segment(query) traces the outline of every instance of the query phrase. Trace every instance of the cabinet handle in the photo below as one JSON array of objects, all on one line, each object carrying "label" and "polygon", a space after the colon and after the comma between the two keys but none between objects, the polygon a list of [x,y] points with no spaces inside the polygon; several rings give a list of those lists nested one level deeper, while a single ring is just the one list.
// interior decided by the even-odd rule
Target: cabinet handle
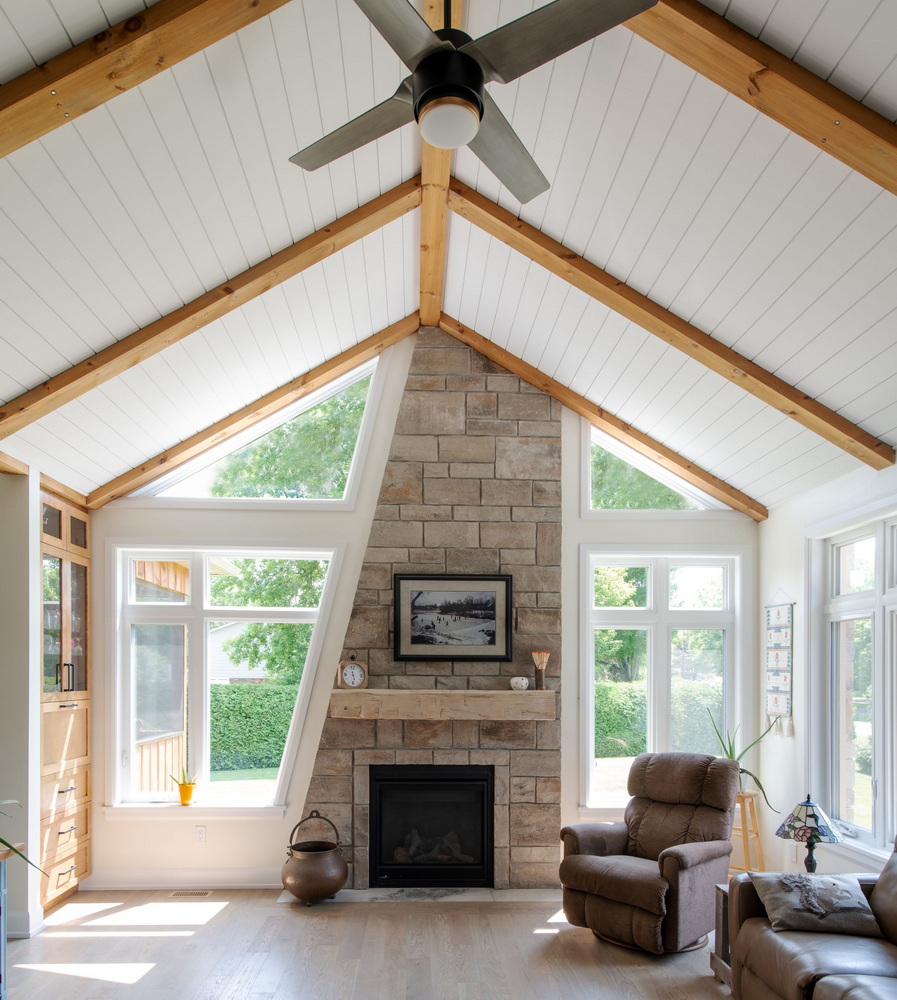
[{"label": "cabinet handle", "polygon": [[62,666],[66,667],[66,678],[65,685],[63,688],[64,691],[71,691],[75,689],[74,680],[74,664],[70,662],[63,662]]},{"label": "cabinet handle", "polygon": [[67,708],[75,708],[79,707],[79,702],[73,703],[59,703],[58,708],[62,709]]},{"label": "cabinet handle", "polygon": [[68,833],[76,831],[77,827],[73,824],[71,827],[65,830],[60,830],[58,835],[61,836]]},{"label": "cabinet handle", "polygon": [[63,795],[61,794],[66,794],[69,792],[77,791],[77,786],[70,786],[69,788],[63,789],[58,790],[58,794]]},{"label": "cabinet handle", "polygon": [[70,868],[64,871],[59,873],[60,876],[71,873],[77,869],[77,865],[73,864]]}]

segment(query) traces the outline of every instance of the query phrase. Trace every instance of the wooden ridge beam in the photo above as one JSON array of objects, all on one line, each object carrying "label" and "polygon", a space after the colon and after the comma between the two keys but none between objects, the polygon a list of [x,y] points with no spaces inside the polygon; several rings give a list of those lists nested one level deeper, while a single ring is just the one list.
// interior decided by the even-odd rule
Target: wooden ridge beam
[{"label": "wooden ridge beam", "polygon": [[[452,150],[435,148],[422,140],[422,162],[421,173],[422,197],[420,231],[420,307],[421,325],[437,326],[441,311],[444,286],[445,258],[447,231],[447,194],[451,171]],[[423,15],[427,24],[435,30],[443,27],[445,11],[443,0],[425,0]],[[452,27],[460,28],[463,11],[463,0],[455,0],[452,6]]]},{"label": "wooden ridge beam", "polygon": [[893,448],[671,312],[456,180],[452,179],[449,192],[449,208],[483,230],[655,336],[679,350],[871,467],[880,470],[894,464],[895,453]]},{"label": "wooden ridge beam", "polygon": [[259,399],[90,493],[86,499],[88,509],[96,509],[139,488],[234,437],[255,424],[349,372],[415,332],[420,328],[419,313],[413,313],[401,320]]},{"label": "wooden ridge beam", "polygon": [[29,466],[25,463],[7,454],[0,452],[0,474],[21,475],[27,475],[29,471]]},{"label": "wooden ridge beam", "polygon": [[593,425],[677,476],[730,507],[747,515],[756,521],[766,520],[768,512],[764,506],[645,434],[638,431],[625,422],[459,322],[444,314],[440,318],[440,328],[518,377],[556,399],[568,408],[589,420]]},{"label": "wooden ridge beam", "polygon": [[420,178],[414,178],[255,265],[209,292],[5,404],[0,404],[0,439],[5,438],[59,407],[136,365],[308,268],[418,207],[421,201]]},{"label": "wooden ridge beam", "polygon": [[161,0],[153,5],[12,80],[0,87],[0,156],[4,156],[162,72],[175,64],[285,5],[290,0]]},{"label": "wooden ridge beam", "polygon": [[655,6],[626,22],[626,27],[745,102],[892,193],[897,194],[897,126],[695,0],[661,0]]}]

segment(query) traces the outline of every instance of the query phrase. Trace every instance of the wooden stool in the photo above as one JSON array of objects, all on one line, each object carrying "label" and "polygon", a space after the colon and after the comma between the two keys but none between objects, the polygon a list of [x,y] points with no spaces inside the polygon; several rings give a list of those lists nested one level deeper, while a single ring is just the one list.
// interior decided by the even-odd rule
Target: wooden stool
[{"label": "wooden stool", "polygon": [[[737,838],[741,839],[743,866],[735,865],[730,865],[730,871],[765,871],[755,803],[759,793],[755,790],[738,792],[736,799],[735,821],[739,819],[740,811],[740,825],[733,825],[732,832],[733,841]],[[752,864],[751,848],[753,843],[756,856],[756,865]]]}]

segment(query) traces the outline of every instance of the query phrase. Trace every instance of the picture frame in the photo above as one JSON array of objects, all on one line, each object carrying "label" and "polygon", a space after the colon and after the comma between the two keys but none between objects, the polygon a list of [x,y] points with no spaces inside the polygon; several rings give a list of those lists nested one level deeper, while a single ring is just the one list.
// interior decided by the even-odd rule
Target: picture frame
[{"label": "picture frame", "polygon": [[396,660],[430,660],[507,661],[512,659],[512,577],[507,575],[394,574],[394,655]]}]

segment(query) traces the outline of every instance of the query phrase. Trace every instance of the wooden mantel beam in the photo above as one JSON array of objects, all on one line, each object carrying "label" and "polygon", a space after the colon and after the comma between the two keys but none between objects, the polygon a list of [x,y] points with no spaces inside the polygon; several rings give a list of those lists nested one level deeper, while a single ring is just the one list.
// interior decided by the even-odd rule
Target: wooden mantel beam
[{"label": "wooden mantel beam", "polygon": [[479,194],[453,179],[449,190],[449,208],[483,230],[639,326],[875,469],[880,470],[895,464],[894,449],[771,373],[721,343]]},{"label": "wooden mantel beam", "polygon": [[707,78],[887,190],[897,195],[897,126],[695,0],[661,0],[655,6],[626,22],[626,27]]},{"label": "wooden mantel beam", "polygon": [[265,419],[375,357],[394,344],[416,332],[420,325],[419,314],[413,313],[353,347],[289,382],[231,415],[93,491],[85,500],[89,509],[96,509],[145,485],[225,442]]},{"label": "wooden mantel beam", "polygon": [[726,505],[749,516],[757,521],[766,520],[768,512],[764,506],[650,437],[638,431],[625,422],[454,319],[443,313],[439,324],[440,328],[507,370],[556,399],[606,433]]},{"label": "wooden mantel beam", "polygon": [[5,404],[0,404],[0,440],[5,438],[66,403],[127,370],[306,269],[418,207],[421,201],[420,178],[413,178],[250,268],[200,297]]},{"label": "wooden mantel beam", "polygon": [[4,156],[162,72],[186,58],[284,6],[290,0],[161,0],[153,5],[12,80],[0,87],[0,156]]}]

